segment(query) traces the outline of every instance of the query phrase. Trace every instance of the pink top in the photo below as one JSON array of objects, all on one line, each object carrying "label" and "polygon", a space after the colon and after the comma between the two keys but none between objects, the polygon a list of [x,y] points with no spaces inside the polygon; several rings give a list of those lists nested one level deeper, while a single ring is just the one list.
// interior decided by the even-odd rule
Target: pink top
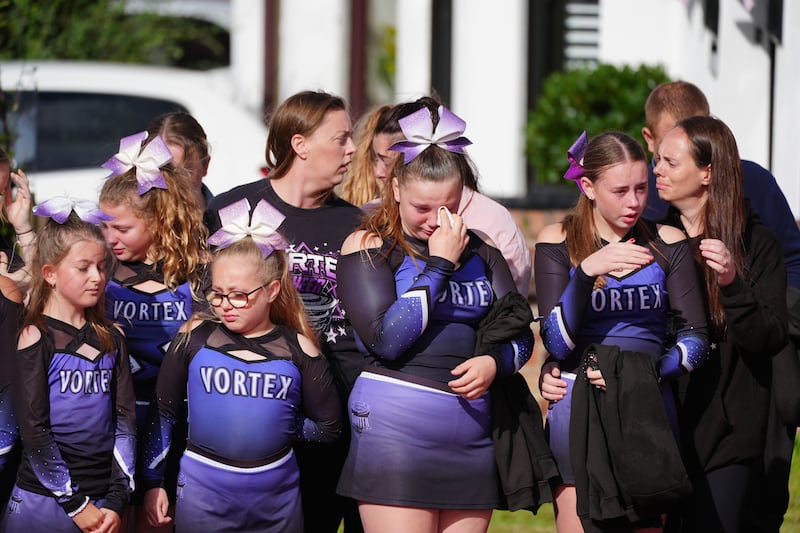
[{"label": "pink top", "polygon": [[483,237],[489,239],[489,243],[501,251],[508,264],[519,293],[524,296],[528,296],[532,267],[532,258],[527,241],[508,209],[496,201],[464,186],[458,210],[458,213],[464,220],[468,228],[474,231]]}]

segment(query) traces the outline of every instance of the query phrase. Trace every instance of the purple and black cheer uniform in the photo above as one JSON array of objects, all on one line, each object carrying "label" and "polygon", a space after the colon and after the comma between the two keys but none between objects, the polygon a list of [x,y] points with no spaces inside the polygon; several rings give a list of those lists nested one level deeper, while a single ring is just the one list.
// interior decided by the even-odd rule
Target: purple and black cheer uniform
[{"label": "purple and black cheer uniform", "polygon": [[16,361],[16,342],[23,306],[19,303],[9,300],[0,290],[0,509],[4,508],[7,502],[14,484],[21,453],[18,444],[18,429],[13,400],[13,390],[12,385],[14,377]]},{"label": "purple and black cheer uniform", "polygon": [[16,417],[13,401],[12,385],[14,377],[16,346],[16,341],[18,334],[19,321],[23,305],[8,299],[0,290],[0,340],[2,344],[0,348],[0,472],[4,472],[7,466],[16,468],[13,457],[14,448],[18,433]]},{"label": "purple and black cheer uniform", "polygon": [[[457,269],[445,258],[427,256],[427,243],[409,238],[409,243],[421,254],[416,259],[407,255],[401,247],[386,243],[381,247],[340,257],[339,284],[342,300],[365,353],[377,360],[360,374],[349,399],[351,446],[338,488],[340,494],[365,502],[412,507],[447,509],[490,509],[499,505],[498,478],[490,435],[490,395],[471,401],[453,393],[446,384],[455,378],[450,370],[476,355],[476,329],[497,299],[516,289],[507,265],[500,253],[472,234]],[[515,373],[529,359],[534,344],[531,332],[505,344],[495,356],[499,376]]]},{"label": "purple and black cheer uniform", "polygon": [[655,260],[620,277],[606,274],[604,288],[595,288],[596,277],[587,276],[580,267],[572,267],[566,242],[537,244],[534,264],[539,312],[544,318],[540,329],[543,342],[550,356],[561,363],[562,379],[568,382],[568,395],[550,407],[547,416],[550,444],[565,485],[575,483],[569,456],[569,427],[572,387],[584,350],[591,344],[614,345],[626,350],[649,354],[656,358],[668,417],[678,438],[678,420],[672,388],[669,382],[702,364],[708,356],[707,328],[704,301],[690,248],[685,240],[672,244],[641,234],[646,232],[656,236],[656,226],[642,221],[648,230],[641,231],[638,224],[625,239],[634,238],[637,245],[648,247]]},{"label": "purple and black cheer uniform", "polygon": [[174,428],[184,401],[188,400],[189,437],[180,463],[175,522],[177,532],[217,531],[246,532],[302,532],[303,528],[298,468],[292,448],[293,441],[322,442],[334,440],[340,433],[340,406],[333,378],[326,358],[308,356],[300,347],[295,330],[279,325],[265,335],[249,338],[231,332],[223,325],[208,321],[195,328],[187,338],[183,333],[178,336],[163,361],[157,384],[158,419],[150,419],[148,426],[143,463],[145,490],[162,484],[165,459],[169,453]]},{"label": "purple and black cheer uniform", "polygon": [[9,533],[29,533],[33,531],[73,532],[77,529],[71,517],[82,510],[89,502],[114,511],[121,516],[132,489],[135,452],[135,411],[130,369],[121,334],[113,330],[116,349],[103,353],[93,328],[88,323],[79,329],[51,317],[44,317],[45,329],[40,340],[31,346],[18,351],[14,387],[15,404],[23,446],[23,455],[16,483],[9,502],[2,530]]},{"label": "purple and black cheer uniform", "polygon": [[[341,246],[347,236],[356,229],[363,214],[361,210],[333,194],[328,195],[320,207],[300,208],[283,201],[274,190],[271,179],[261,179],[254,182],[236,187],[215,197],[204,214],[204,222],[211,235],[221,227],[219,210],[244,198],[248,200],[252,211],[261,200],[265,200],[286,217],[277,230],[289,244],[286,253],[293,282],[305,306],[310,325],[317,334],[324,354],[328,360],[335,378],[341,402],[342,417],[346,411],[345,402],[354,383],[366,360],[357,347],[351,325],[340,302],[337,275]],[[355,503],[336,495],[336,486],[349,443],[349,432],[346,431],[336,443],[298,443],[295,449],[301,469],[301,487],[305,509],[304,513],[306,529],[309,533],[336,533],[343,518],[345,522],[345,531],[360,531],[359,515]]]},{"label": "purple and black cheer uniform", "polygon": [[[161,263],[150,265],[140,262],[121,262],[106,287],[106,300],[107,316],[121,327],[125,333],[136,398],[137,430],[140,452],[143,441],[145,423],[154,407],[156,381],[164,355],[183,324],[197,311],[198,303],[193,297],[189,282],[184,280],[173,291],[165,286]],[[170,496],[174,495],[174,479],[177,474],[177,462],[181,452],[178,448],[171,462],[172,466],[170,470],[173,483],[167,485]],[[142,494],[137,491],[134,495],[134,503],[141,504]],[[179,428],[179,434],[185,435],[185,421]],[[208,304],[202,303],[204,309]]]}]

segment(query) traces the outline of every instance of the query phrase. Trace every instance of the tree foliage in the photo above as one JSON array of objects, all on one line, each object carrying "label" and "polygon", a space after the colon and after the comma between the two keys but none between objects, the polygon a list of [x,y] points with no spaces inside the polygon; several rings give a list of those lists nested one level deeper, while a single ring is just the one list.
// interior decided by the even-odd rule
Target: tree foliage
[{"label": "tree foliage", "polygon": [[661,66],[621,67],[602,64],[592,68],[583,68],[554,73],[545,80],[542,93],[534,110],[530,113],[526,130],[526,153],[529,163],[535,168],[536,183],[563,183],[562,177],[568,165],[565,153],[582,131],[586,130],[590,138],[605,131],[613,130],[625,132],[641,142],[641,129],[644,124],[644,103],[651,90],[669,79]]},{"label": "tree foliage", "polygon": [[166,64],[176,64],[182,61],[187,42],[200,43],[212,54],[221,55],[227,38],[221,39],[222,29],[210,30],[209,25],[190,20],[147,13],[125,14],[123,1],[115,0],[0,0],[0,59],[64,59]]}]

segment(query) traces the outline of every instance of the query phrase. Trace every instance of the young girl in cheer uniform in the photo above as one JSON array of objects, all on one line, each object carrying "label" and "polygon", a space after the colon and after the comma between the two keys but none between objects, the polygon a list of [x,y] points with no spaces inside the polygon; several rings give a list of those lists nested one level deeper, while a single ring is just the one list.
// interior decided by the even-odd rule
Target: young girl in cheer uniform
[{"label": "young girl in cheer uniform", "polygon": [[399,120],[406,140],[394,146],[404,152],[405,160],[397,162],[391,183],[385,187],[381,205],[367,219],[365,229],[351,234],[344,243],[339,266],[339,294],[364,350],[377,361],[360,373],[349,398],[352,443],[339,483],[339,493],[357,499],[365,532],[404,530],[431,533],[452,530],[468,532],[486,531],[493,508],[500,506],[498,476],[490,433],[490,400],[486,391],[496,377],[514,373],[529,359],[534,341],[527,321],[521,331],[491,354],[477,350],[477,329],[497,301],[516,291],[510,271],[500,252],[469,232],[456,212],[465,181],[475,179],[470,161],[461,149],[470,142],[462,135],[466,124],[444,107],[431,110],[423,108]]},{"label": "young girl in cheer uniform", "polygon": [[[103,234],[119,262],[106,288],[107,316],[120,325],[125,333],[136,395],[139,443],[148,417],[156,415],[148,412],[155,397],[155,385],[161,363],[168,346],[180,328],[193,314],[203,293],[203,282],[205,267],[205,230],[201,224],[202,212],[196,196],[185,183],[185,169],[171,165],[172,156],[162,137],[154,137],[142,148],[149,135],[144,132],[121,139],[120,152],[103,165],[114,173],[103,185],[100,194],[100,207],[114,219],[103,222]],[[176,445],[167,482],[172,497],[180,448]],[[140,514],[143,493],[137,492],[133,495],[134,509]],[[136,522],[136,532],[149,531],[142,515]],[[185,434],[185,424],[179,424],[178,434]]]},{"label": "young girl in cheer uniform", "polygon": [[18,345],[14,390],[16,410],[24,449],[22,462],[4,521],[3,530],[10,533],[39,531],[72,532],[78,527],[83,531],[116,532],[131,489],[135,446],[134,398],[129,364],[123,338],[106,317],[104,309],[104,290],[111,257],[97,223],[108,218],[93,206],[61,198],[54,198],[33,209],[35,214],[52,217],[39,232],[37,249],[31,269],[33,277],[29,300]]},{"label": "young girl in cheer uniform", "polygon": [[[568,152],[571,163],[565,177],[576,181],[582,193],[574,210],[561,222],[543,228],[538,236],[534,263],[539,311],[544,317],[541,327],[542,340],[551,357],[560,362],[561,369],[552,371],[560,380],[543,369],[542,396],[553,402],[547,416],[550,443],[563,480],[555,494],[556,523],[558,531],[581,531],[582,527],[576,506],[576,477],[570,455],[572,435],[570,431],[573,391],[585,349],[592,344],[610,345],[652,356],[664,399],[668,417],[677,438],[677,414],[672,388],[675,379],[703,363],[707,356],[706,316],[691,253],[683,234],[672,227],[652,224],[641,218],[647,196],[647,164],[643,150],[633,138],[618,132],[603,133],[588,141],[585,131]],[[641,513],[633,525],[624,517],[614,525],[622,530],[651,527],[661,528],[661,509]],[[606,384],[600,370],[588,368],[586,375],[593,386],[605,391]],[[604,528],[610,525],[582,517],[585,526]],[[666,339],[670,323],[677,339]]]},{"label": "young girl in cheer uniform", "polygon": [[181,461],[175,519],[176,532],[218,531],[302,533],[303,521],[299,484],[299,473],[292,447],[293,441],[328,442],[337,439],[340,429],[340,406],[333,377],[305,317],[305,309],[291,280],[283,239],[274,231],[285,218],[265,201],[258,202],[251,223],[249,203],[245,198],[220,211],[224,226],[208,240],[218,247],[212,268],[212,289],[207,295],[215,316],[209,319],[198,316],[183,328],[164,359],[157,383],[159,424],[149,427],[144,465],[148,486],[147,513],[153,525],[168,524],[166,494],[160,487],[165,457],[173,443],[173,428],[184,400],[188,400],[189,438]]}]

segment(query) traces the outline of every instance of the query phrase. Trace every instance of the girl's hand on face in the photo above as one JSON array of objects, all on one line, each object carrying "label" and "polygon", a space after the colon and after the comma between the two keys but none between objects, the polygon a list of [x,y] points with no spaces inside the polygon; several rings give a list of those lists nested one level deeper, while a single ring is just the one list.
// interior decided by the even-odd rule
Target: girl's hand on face
[{"label": "girl's hand on face", "polygon": [[445,215],[446,208],[440,208],[440,221],[441,225],[433,232],[428,242],[430,256],[434,256],[441,257],[457,265],[458,261],[468,242],[467,232],[467,228],[462,219],[459,215],[447,212]]},{"label": "girl's hand on face", "polygon": [[617,274],[636,269],[651,262],[653,257],[648,248],[634,244],[633,239],[628,240],[630,241],[609,243],[583,260],[581,266],[584,272],[591,277],[596,277],[608,274]]},{"label": "girl's hand on face", "polygon": [[717,278],[718,284],[722,287],[726,286],[733,282],[736,275],[736,271],[732,256],[726,245],[721,241],[717,239],[702,239],[699,246],[700,251],[702,256],[705,260],[707,266],[717,273]]}]

